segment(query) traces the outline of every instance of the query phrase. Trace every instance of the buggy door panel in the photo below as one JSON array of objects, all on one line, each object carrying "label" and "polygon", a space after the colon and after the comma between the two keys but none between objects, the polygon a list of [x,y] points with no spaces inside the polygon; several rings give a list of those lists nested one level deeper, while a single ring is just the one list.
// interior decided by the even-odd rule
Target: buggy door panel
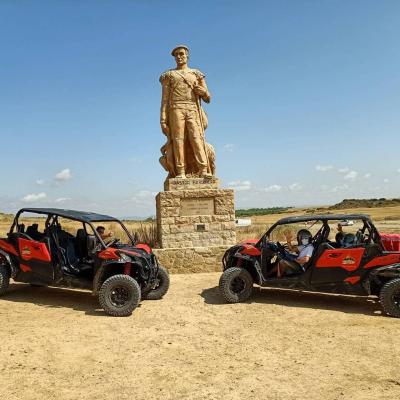
[{"label": "buggy door panel", "polygon": [[360,265],[365,249],[361,246],[356,248],[325,249],[320,256],[315,262],[311,279],[312,283],[337,282],[341,282],[348,277],[353,274],[353,272],[359,269]]},{"label": "buggy door panel", "polygon": [[50,252],[45,243],[22,238],[18,238],[18,243],[20,267],[23,272],[30,273],[32,277],[37,277],[44,281],[49,282],[53,279],[54,275],[53,265],[52,267]]}]

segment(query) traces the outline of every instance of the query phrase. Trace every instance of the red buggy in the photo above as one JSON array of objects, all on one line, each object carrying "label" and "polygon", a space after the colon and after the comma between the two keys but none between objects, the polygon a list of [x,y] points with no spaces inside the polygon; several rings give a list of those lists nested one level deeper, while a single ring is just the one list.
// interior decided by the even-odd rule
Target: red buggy
[{"label": "red buggy", "polygon": [[[297,289],[318,292],[336,293],[366,296],[378,296],[385,314],[400,318],[400,247],[399,235],[381,235],[367,215],[356,214],[352,215],[328,215],[311,215],[283,218],[276,223],[258,240],[252,240],[234,246],[227,250],[223,258],[223,273],[220,279],[220,291],[225,300],[232,303],[245,301],[250,298],[254,284],[264,287]],[[311,243],[314,250],[308,262],[298,271],[288,271],[286,275],[279,277],[270,274],[280,260],[286,259],[289,251],[287,245],[279,242],[285,229],[298,231],[303,228],[311,231]],[[336,240],[333,229],[341,220],[354,220],[354,225],[346,228],[343,240]]]},{"label": "red buggy", "polygon": [[[142,299],[160,299],[169,289],[169,274],[158,262],[150,247],[144,244],[136,244],[124,224],[114,217],[87,212],[48,208],[24,208],[17,213],[7,237],[0,239],[0,295],[5,294],[11,277],[15,282],[25,282],[35,286],[51,286],[81,288],[91,290],[93,294],[98,296],[100,304],[107,314],[115,316],[129,316]],[[98,234],[94,226],[100,224],[113,224],[125,239],[122,244],[119,238],[111,239],[107,244]],[[43,231],[38,231],[38,224],[34,221],[40,221],[43,226]],[[23,221],[31,221],[27,227],[21,221],[23,216],[27,216]],[[66,229],[60,222],[74,228]]]}]

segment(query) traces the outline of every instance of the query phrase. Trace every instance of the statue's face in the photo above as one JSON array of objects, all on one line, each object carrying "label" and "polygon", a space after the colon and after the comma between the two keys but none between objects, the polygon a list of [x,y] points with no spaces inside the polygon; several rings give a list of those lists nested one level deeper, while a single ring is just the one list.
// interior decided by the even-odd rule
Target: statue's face
[{"label": "statue's face", "polygon": [[187,51],[183,48],[179,48],[175,50],[174,55],[176,63],[179,66],[183,65],[187,63],[188,57]]}]

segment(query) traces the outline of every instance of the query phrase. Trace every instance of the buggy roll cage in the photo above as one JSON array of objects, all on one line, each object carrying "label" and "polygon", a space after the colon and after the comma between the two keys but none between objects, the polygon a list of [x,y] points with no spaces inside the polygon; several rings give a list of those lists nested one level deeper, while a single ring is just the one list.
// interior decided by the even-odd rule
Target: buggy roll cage
[{"label": "buggy roll cage", "polygon": [[278,226],[302,222],[313,222],[313,225],[318,222],[322,223],[321,227],[313,237],[313,241],[320,240],[329,236],[330,231],[329,222],[338,221],[349,218],[363,221],[363,226],[358,231],[362,236],[368,230],[368,243],[373,242],[379,244],[383,247],[379,233],[369,217],[369,216],[361,214],[354,215],[327,215],[311,217],[313,216],[295,217],[290,217],[281,219],[274,223],[258,241],[255,246],[259,248],[265,240],[269,238],[273,230]]},{"label": "buggy roll cage", "polygon": [[[87,235],[87,225],[89,225],[98,241],[99,241],[104,249],[108,247],[103,240],[99,235],[91,221],[87,219],[74,217],[74,216],[58,214],[54,212],[38,211],[34,209],[20,209],[16,215],[10,228],[8,235],[12,234],[16,226],[19,233],[19,229],[20,224],[18,222],[20,215],[24,212],[37,213],[35,214],[47,215],[45,223],[45,229],[47,230],[50,226],[54,226],[61,227],[58,221],[58,217],[60,217],[68,219],[82,223]],[[92,222],[96,222],[102,223],[107,222],[115,222],[119,224],[127,235],[132,245],[135,245],[135,241],[124,224],[116,218],[110,218],[104,219],[96,219]]]}]

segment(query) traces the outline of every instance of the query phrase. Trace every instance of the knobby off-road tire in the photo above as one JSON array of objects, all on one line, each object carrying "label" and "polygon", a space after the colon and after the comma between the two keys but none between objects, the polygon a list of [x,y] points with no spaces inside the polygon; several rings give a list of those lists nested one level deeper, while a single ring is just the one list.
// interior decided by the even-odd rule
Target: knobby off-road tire
[{"label": "knobby off-road tire", "polygon": [[381,289],[379,297],[380,297],[380,302],[385,313],[390,316],[400,318],[400,278],[396,278],[387,282]]},{"label": "knobby off-road tire", "polygon": [[3,264],[0,264],[0,296],[4,294],[7,290],[9,285],[10,279],[10,272],[9,267]]},{"label": "knobby off-road tire", "polygon": [[169,288],[170,282],[169,274],[165,268],[161,266],[159,266],[159,267],[156,284],[154,288],[142,294],[144,299],[153,300],[158,300],[162,298],[167,292]]},{"label": "knobby off-road tire", "polygon": [[106,313],[110,315],[119,317],[132,315],[133,310],[139,305],[141,298],[141,292],[139,284],[133,278],[128,275],[119,274],[112,276],[105,281],[102,285],[99,292],[99,303]]},{"label": "knobby off-road tire", "polygon": [[243,302],[249,299],[252,293],[253,287],[253,279],[250,273],[246,269],[235,267],[231,267],[224,271],[220,279],[219,284],[219,288],[222,295],[225,300],[230,303],[234,303]]}]

